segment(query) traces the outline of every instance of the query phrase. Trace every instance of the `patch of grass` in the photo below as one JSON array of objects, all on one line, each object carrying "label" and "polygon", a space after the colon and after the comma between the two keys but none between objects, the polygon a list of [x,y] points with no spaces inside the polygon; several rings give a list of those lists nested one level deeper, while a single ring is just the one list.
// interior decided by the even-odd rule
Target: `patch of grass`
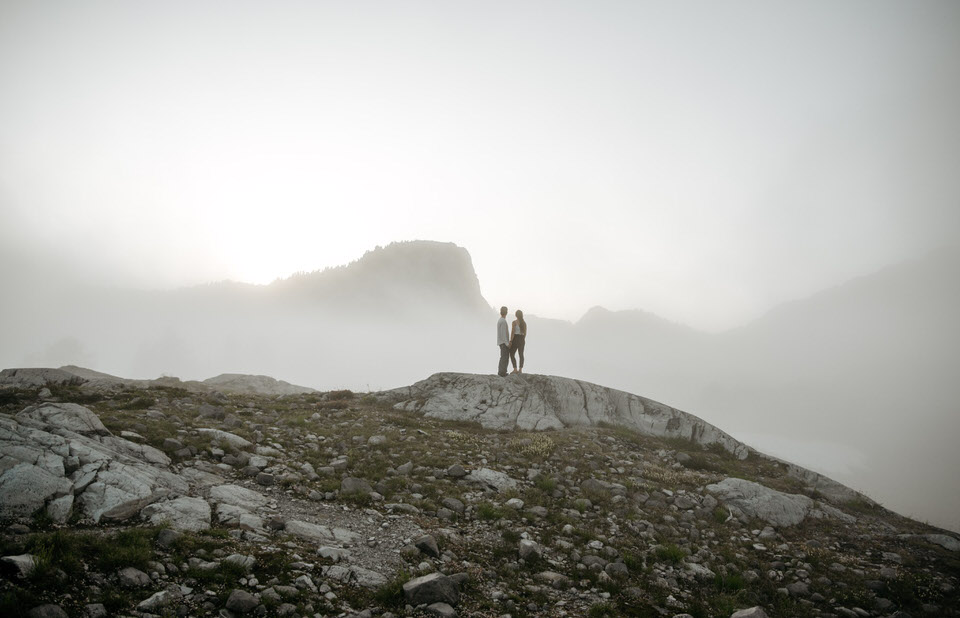
[{"label": "patch of grass", "polygon": [[343,501],[354,505],[358,507],[364,507],[369,506],[372,502],[372,498],[370,494],[361,492],[352,492],[348,493],[341,493],[339,498]]},{"label": "patch of grass", "polygon": [[134,599],[131,597],[131,593],[117,586],[110,585],[103,589],[99,597],[96,601],[104,605],[110,615],[115,615],[120,613],[124,610],[130,609]]},{"label": "patch of grass", "polygon": [[671,543],[666,545],[661,545],[656,548],[655,554],[659,560],[676,564],[680,563],[686,555],[684,551],[676,545]]},{"label": "patch of grass", "polygon": [[734,593],[744,588],[746,583],[742,576],[738,573],[729,574],[725,576],[718,573],[715,577],[714,584],[718,591],[722,593]]},{"label": "patch of grass", "polygon": [[82,404],[96,403],[104,399],[103,394],[82,392],[79,387],[83,379],[77,378],[60,384],[50,384],[46,387],[51,391],[52,396],[63,401]]},{"label": "patch of grass", "polygon": [[535,486],[542,491],[548,494],[552,493],[557,487],[557,481],[553,478],[543,474],[539,474],[534,481]]},{"label": "patch of grass", "polygon": [[277,577],[282,580],[289,580],[289,564],[293,561],[289,553],[284,551],[268,551],[254,554],[256,560],[255,573],[264,579],[268,579],[272,577]]},{"label": "patch of grass", "polygon": [[37,557],[37,566],[30,578],[38,581],[44,579],[56,569],[61,569],[70,576],[78,575],[84,570],[79,558],[96,545],[91,535],[78,533],[64,529],[60,529],[52,532],[34,535],[27,543],[26,548],[27,552]]},{"label": "patch of grass", "polygon": [[712,516],[713,520],[717,523],[721,524],[725,523],[730,514],[721,506],[718,506],[713,509]]},{"label": "patch of grass", "polygon": [[19,404],[21,395],[15,389],[4,389],[0,391],[0,406],[13,405]]},{"label": "patch of grass", "polygon": [[683,464],[687,468],[706,472],[723,473],[726,471],[725,467],[710,460],[706,455],[699,453],[690,454],[690,460]]},{"label": "patch of grass", "polygon": [[502,510],[491,503],[486,501],[479,503],[476,511],[478,519],[489,521],[501,519],[503,516]]},{"label": "patch of grass", "polygon": [[372,597],[381,605],[390,608],[401,609],[405,606],[405,602],[403,590],[403,585],[411,579],[411,575],[404,568],[397,572],[393,578],[374,592]]},{"label": "patch of grass", "polygon": [[643,571],[644,567],[644,563],[643,559],[630,552],[625,552],[623,555],[623,561],[631,573],[639,573]]},{"label": "patch of grass", "polygon": [[857,497],[857,498],[843,502],[843,508],[857,514],[865,514],[876,513],[881,507],[877,504],[863,497]]},{"label": "patch of grass", "polygon": [[99,544],[96,562],[100,569],[109,572],[120,568],[133,567],[143,570],[154,555],[153,545],[157,534],[158,529],[138,528],[130,528],[116,533],[107,541]]},{"label": "patch of grass", "polygon": [[587,614],[589,618],[616,618],[620,616],[618,609],[614,604],[607,602],[593,604],[589,609]]},{"label": "patch of grass", "polygon": [[667,437],[659,439],[668,450],[684,451],[703,451],[703,446],[689,438],[677,436],[678,437]]},{"label": "patch of grass", "polygon": [[355,393],[348,389],[339,390],[329,391],[327,395],[328,400],[351,400],[357,397]]},{"label": "patch of grass", "polygon": [[40,600],[35,594],[28,590],[18,587],[0,593],[0,615],[11,618],[26,618],[30,609],[40,604]]}]

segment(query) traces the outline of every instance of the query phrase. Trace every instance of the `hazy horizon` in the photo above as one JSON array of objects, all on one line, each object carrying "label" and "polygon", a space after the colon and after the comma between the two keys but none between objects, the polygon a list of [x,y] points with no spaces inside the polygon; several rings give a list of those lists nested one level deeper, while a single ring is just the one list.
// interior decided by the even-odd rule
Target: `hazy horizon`
[{"label": "hazy horizon", "polygon": [[960,73],[960,6],[947,2],[916,6],[893,2],[676,4],[607,2],[591,7],[565,2],[484,5],[276,2],[124,4],[14,1],[0,5],[0,73],[7,94],[0,101],[0,238],[7,260],[24,268],[46,260],[54,270],[121,286],[166,288],[227,279],[261,284],[294,272],[349,262],[371,247],[402,239],[431,238],[469,247],[486,295],[549,316],[574,320],[594,304],[615,309],[639,308],[711,332],[740,325],[776,305],[957,241],[960,223]]}]

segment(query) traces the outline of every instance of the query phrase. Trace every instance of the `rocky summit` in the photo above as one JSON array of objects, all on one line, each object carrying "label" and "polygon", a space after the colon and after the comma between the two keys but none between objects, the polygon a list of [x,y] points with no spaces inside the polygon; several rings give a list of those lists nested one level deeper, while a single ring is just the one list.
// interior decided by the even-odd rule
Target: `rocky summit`
[{"label": "rocky summit", "polygon": [[960,614],[960,540],[957,535],[899,515],[829,478],[758,452],[695,416],[639,396],[572,379],[536,375],[494,376],[440,373],[410,386],[380,393],[318,392],[260,376],[225,375],[203,382],[122,379],[73,366],[57,369],[12,369],[0,373],[0,616],[591,616],[707,617],[952,616]]}]

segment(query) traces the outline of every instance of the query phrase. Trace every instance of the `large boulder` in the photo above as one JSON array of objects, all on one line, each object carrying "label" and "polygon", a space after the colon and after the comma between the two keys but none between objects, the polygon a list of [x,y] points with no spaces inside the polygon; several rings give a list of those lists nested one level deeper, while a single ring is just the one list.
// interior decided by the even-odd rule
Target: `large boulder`
[{"label": "large boulder", "polygon": [[49,499],[65,495],[71,491],[72,485],[66,478],[56,476],[43,468],[27,463],[20,463],[4,471],[0,477],[0,518],[5,519],[9,518],[29,516],[46,505]]},{"label": "large boulder", "polygon": [[83,383],[84,379],[64,369],[42,368],[12,368],[0,370],[0,387],[29,388],[37,388],[49,385],[76,384]]},{"label": "large boulder", "polygon": [[737,478],[727,478],[719,483],[707,485],[706,490],[712,494],[727,507],[735,510],[747,518],[756,517],[774,526],[783,527],[797,525],[809,515],[824,517],[827,513],[817,508],[815,501],[804,495],[784,493],[751,481]]},{"label": "large boulder", "polygon": [[437,573],[432,573],[408,581],[402,586],[406,602],[414,606],[442,602],[454,606],[459,602],[459,586],[456,579]]},{"label": "large boulder", "polygon": [[228,444],[231,448],[242,449],[251,447],[252,443],[244,438],[235,434],[214,428],[198,428],[197,431],[201,434],[210,437],[212,441],[218,441]]},{"label": "large boulder", "polygon": [[78,404],[72,403],[44,403],[39,405],[31,406],[18,413],[15,417],[20,423],[36,426],[52,426],[87,436],[97,435],[104,436],[110,435],[109,431],[102,423],[97,415],[90,410]]},{"label": "large boulder", "polygon": [[469,473],[464,479],[466,482],[474,484],[497,491],[503,491],[516,488],[517,482],[506,474],[498,471],[487,468],[480,468]]},{"label": "large boulder", "polygon": [[501,430],[542,430],[581,426],[595,426],[603,423],[626,427],[647,435],[683,438],[705,445],[718,444],[741,459],[749,455],[748,447],[714,426],[697,417],[658,402],[625,392],[573,379],[551,376],[520,374],[504,379],[497,376],[472,374],[438,373],[411,386],[380,393],[382,397],[397,401],[394,408],[423,413],[427,416],[441,419],[476,421],[486,428]]},{"label": "large boulder", "polygon": [[28,407],[13,417],[0,416],[0,517],[28,515],[43,506],[55,521],[64,522],[75,505],[97,522],[102,518],[121,519],[134,515],[143,507],[172,492],[185,493],[188,489],[188,483],[165,468],[171,462],[166,455],[150,446],[138,444],[110,434],[91,410],[76,404],[44,404]]},{"label": "large boulder", "polygon": [[143,509],[142,516],[146,518],[152,523],[156,525],[167,523],[176,530],[191,531],[209,530],[211,521],[211,510],[209,504],[204,499],[184,496],[173,500],[152,504]]},{"label": "large boulder", "polygon": [[96,470],[93,482],[86,486],[78,501],[87,515],[98,522],[102,519],[113,520],[122,520],[133,516],[146,506],[172,493],[185,493],[188,489],[186,482],[171,473],[141,464],[123,463],[111,460],[100,466]]}]

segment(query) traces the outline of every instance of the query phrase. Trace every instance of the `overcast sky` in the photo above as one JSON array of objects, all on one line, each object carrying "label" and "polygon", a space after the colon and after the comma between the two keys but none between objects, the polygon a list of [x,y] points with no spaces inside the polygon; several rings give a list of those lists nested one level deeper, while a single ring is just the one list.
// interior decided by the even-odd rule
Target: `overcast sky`
[{"label": "overcast sky", "polygon": [[960,206],[960,3],[954,2],[461,2],[3,2],[0,8],[0,241],[20,267],[41,262],[68,265],[109,283],[165,288],[227,278],[262,283],[292,273],[345,263],[394,240],[429,239],[455,242],[470,250],[487,300],[544,316],[576,319],[591,305],[645,309],[710,331],[738,325],[778,304],[958,240]]}]

